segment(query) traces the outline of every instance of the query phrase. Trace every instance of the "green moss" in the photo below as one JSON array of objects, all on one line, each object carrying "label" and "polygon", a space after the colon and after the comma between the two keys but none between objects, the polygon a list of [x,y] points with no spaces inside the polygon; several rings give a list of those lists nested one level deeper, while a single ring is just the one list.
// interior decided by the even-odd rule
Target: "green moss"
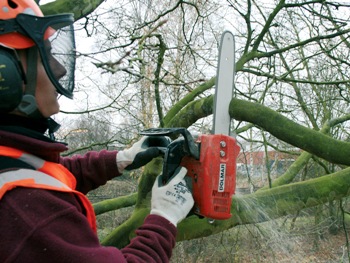
[{"label": "green moss", "polygon": [[76,20],[77,20],[89,14],[95,10],[104,0],[57,0],[41,6],[41,7],[42,12],[46,15],[51,15],[65,13],[74,13],[74,16]]},{"label": "green moss", "polygon": [[260,104],[237,99],[233,98],[230,104],[230,116],[238,120],[250,122],[262,128],[281,140],[333,163],[350,165],[350,143],[333,139],[333,138],[324,134],[296,123],[292,121],[280,114]]}]

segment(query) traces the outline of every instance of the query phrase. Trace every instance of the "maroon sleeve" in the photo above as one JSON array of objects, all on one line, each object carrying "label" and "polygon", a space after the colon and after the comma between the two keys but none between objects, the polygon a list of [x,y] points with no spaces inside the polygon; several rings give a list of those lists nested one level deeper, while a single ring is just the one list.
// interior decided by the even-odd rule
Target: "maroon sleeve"
[{"label": "maroon sleeve", "polygon": [[115,177],[120,175],[117,168],[116,159],[117,151],[111,151],[103,150],[99,152],[93,151],[89,152],[84,155],[75,155],[71,157],[62,157],[59,162],[64,166],[76,177],[77,181],[77,190],[85,194],[94,189],[105,184],[109,180]]},{"label": "maroon sleeve", "polygon": [[160,262],[168,262],[175,243],[176,228],[165,219],[155,215],[151,215],[146,218],[144,224],[136,231],[137,235],[128,246],[121,250],[114,247],[105,247],[100,244],[96,235],[91,229],[81,210],[80,204],[72,194],[36,189],[17,188],[8,192],[0,202],[0,230],[4,238],[0,238],[0,262],[11,262],[15,263],[24,262],[28,263],[47,262],[55,263],[70,262],[98,263],[137,262],[151,263]]},{"label": "maroon sleeve", "polygon": [[167,220],[159,216],[155,215],[149,215],[145,220],[144,224],[136,231],[137,237],[132,240],[130,244],[122,250],[123,253],[128,262],[169,262],[171,255],[172,250],[175,245],[176,227],[171,223]]}]

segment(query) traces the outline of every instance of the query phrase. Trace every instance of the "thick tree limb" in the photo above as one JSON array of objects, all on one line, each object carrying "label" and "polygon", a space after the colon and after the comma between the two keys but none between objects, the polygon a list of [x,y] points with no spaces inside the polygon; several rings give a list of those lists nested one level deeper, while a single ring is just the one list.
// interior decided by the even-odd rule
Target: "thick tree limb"
[{"label": "thick tree limb", "polygon": [[42,11],[45,15],[49,15],[65,13],[74,13],[75,20],[79,20],[81,18],[86,16],[94,11],[104,0],[56,0],[56,1],[40,6]]},{"label": "thick tree limb", "polygon": [[187,103],[186,107],[185,107],[174,116],[173,115],[172,119],[167,122],[167,127],[189,127],[199,119],[207,116],[211,114],[212,114],[213,108],[213,96],[208,97]]},{"label": "thick tree limb", "polygon": [[250,122],[262,128],[281,140],[315,155],[330,162],[339,164],[350,165],[350,143],[337,140],[326,135],[298,124],[292,121],[280,114],[260,104],[245,101],[234,98],[231,102],[230,107],[230,116],[237,120]]},{"label": "thick tree limb", "polygon": [[117,210],[121,208],[123,208],[135,205],[137,197],[137,193],[136,193],[125,196],[123,196],[111,199],[101,201],[93,204],[93,207],[96,215],[99,215],[110,211]]},{"label": "thick tree limb", "polygon": [[217,220],[213,224],[209,224],[207,219],[200,219],[195,216],[190,217],[183,221],[179,226],[178,237],[178,241],[183,240],[188,240],[212,235],[233,227],[239,225],[263,222],[278,218],[293,213],[302,209],[315,206],[326,203],[330,201],[340,199],[349,195],[350,183],[349,177],[350,175],[350,167],[333,174],[310,180],[291,184],[278,187],[248,195],[240,196],[234,196],[231,208],[232,216],[230,219],[222,221]]}]

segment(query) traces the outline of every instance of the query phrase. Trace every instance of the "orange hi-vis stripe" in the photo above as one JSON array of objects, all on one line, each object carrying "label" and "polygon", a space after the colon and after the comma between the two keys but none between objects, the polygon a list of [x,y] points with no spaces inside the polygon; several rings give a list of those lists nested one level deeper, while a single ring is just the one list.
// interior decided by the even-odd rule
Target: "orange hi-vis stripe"
[{"label": "orange hi-vis stripe", "polygon": [[57,191],[74,193],[76,195],[84,206],[86,212],[86,216],[92,228],[95,232],[97,231],[96,224],[96,219],[93,207],[92,207],[91,203],[85,195],[80,192],[75,190],[76,184],[76,180],[73,174],[63,166],[59,164],[43,160],[35,156],[10,147],[0,146],[0,156],[5,156],[21,160],[33,166],[37,170],[23,169],[13,170],[0,173],[0,200],[6,192],[18,187],[36,188]]}]

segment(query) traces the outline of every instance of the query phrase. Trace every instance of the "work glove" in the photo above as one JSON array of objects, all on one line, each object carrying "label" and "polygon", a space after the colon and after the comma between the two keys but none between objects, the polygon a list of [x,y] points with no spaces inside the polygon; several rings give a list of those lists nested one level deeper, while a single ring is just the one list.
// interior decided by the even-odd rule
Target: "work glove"
[{"label": "work glove", "polygon": [[131,170],[139,168],[145,165],[149,162],[154,158],[165,153],[166,148],[169,144],[171,142],[170,138],[163,136],[144,136],[137,142],[131,146],[131,148],[119,151],[116,157],[117,165],[119,173],[123,173],[124,169]]},{"label": "work glove", "polygon": [[157,177],[152,189],[151,208],[151,214],[159,215],[165,218],[169,221],[176,226],[182,220],[186,217],[192,208],[194,204],[194,200],[192,194],[188,188],[184,179],[187,172],[187,169],[183,167],[179,167],[175,172],[168,182],[164,186],[163,184],[161,176]]}]

